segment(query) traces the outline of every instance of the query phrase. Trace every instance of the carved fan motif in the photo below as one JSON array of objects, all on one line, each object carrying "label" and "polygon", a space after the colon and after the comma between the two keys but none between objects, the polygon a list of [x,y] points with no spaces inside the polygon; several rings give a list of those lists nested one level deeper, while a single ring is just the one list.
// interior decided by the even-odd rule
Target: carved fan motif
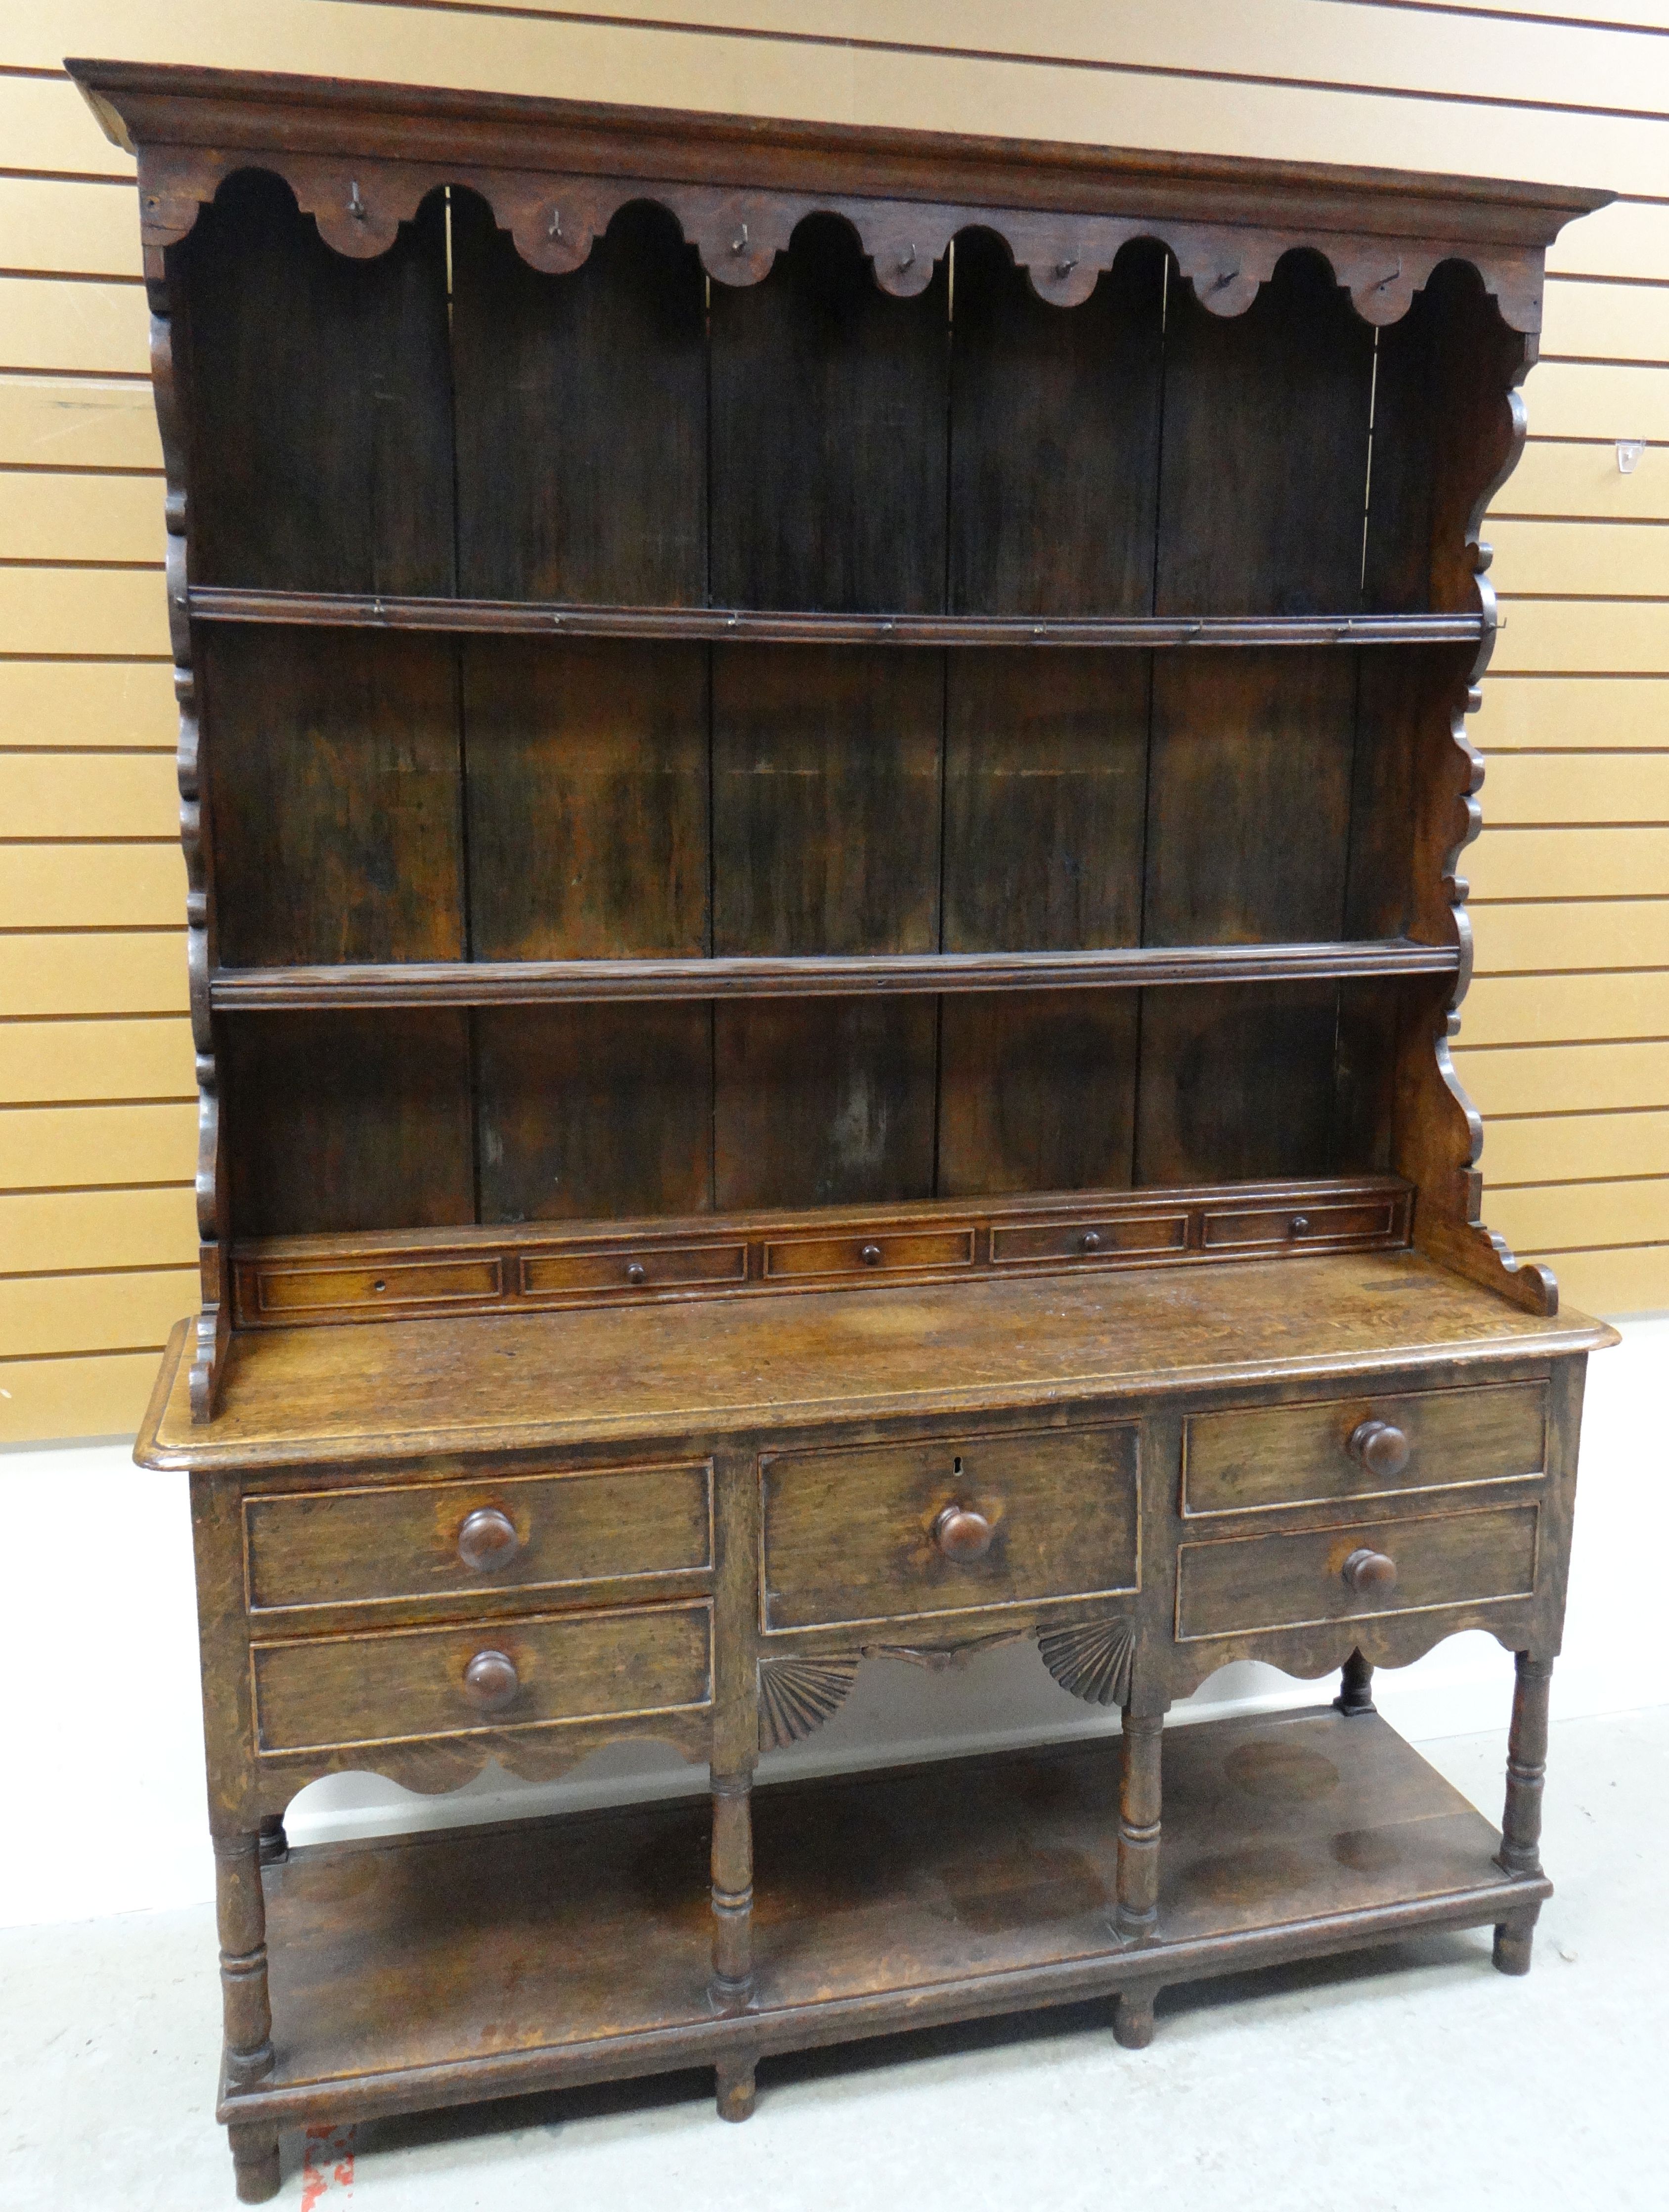
[{"label": "carved fan motif", "polygon": [[1134,1632],[1128,1620],[1108,1620],[1055,1630],[1041,1630],[1038,1635],[1039,1651],[1045,1665],[1061,1686],[1084,1701],[1103,1705],[1125,1705],[1130,1692],[1133,1662]]},{"label": "carved fan motif", "polygon": [[858,1671],[858,1659],[783,1659],[761,1662],[759,1671],[760,1700],[759,1740],[761,1750],[780,1749],[810,1735],[836,1711],[850,1691]]}]

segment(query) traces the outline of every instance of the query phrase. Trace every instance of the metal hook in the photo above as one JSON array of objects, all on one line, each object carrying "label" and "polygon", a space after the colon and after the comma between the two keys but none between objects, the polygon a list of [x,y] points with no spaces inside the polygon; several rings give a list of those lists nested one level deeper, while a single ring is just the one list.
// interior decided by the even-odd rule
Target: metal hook
[{"label": "metal hook", "polygon": [[350,180],[350,196],[347,211],[352,219],[360,222],[365,222],[368,217],[368,210],[361,196],[357,180]]},{"label": "metal hook", "polygon": [[562,237],[559,208],[553,207],[547,235],[550,241],[560,241]]},{"label": "metal hook", "polygon": [[745,222],[742,224],[738,236],[731,242],[731,252],[736,255],[741,255],[748,250],[749,243],[749,230]]},{"label": "metal hook", "polygon": [[1056,264],[1055,273],[1057,279],[1064,279],[1069,276],[1077,265],[1077,257],[1064,258]]},{"label": "metal hook", "polygon": [[1374,289],[1382,291],[1399,279],[1402,274],[1402,263],[1399,256],[1394,269],[1389,274],[1379,280]]},{"label": "metal hook", "polygon": [[913,265],[916,258],[916,250],[913,241],[907,245],[903,256],[897,264],[900,272],[907,270]]},{"label": "metal hook", "polygon": [[1214,292],[1223,289],[1236,281],[1241,276],[1241,270],[1237,268],[1228,271],[1218,272],[1210,289]]}]

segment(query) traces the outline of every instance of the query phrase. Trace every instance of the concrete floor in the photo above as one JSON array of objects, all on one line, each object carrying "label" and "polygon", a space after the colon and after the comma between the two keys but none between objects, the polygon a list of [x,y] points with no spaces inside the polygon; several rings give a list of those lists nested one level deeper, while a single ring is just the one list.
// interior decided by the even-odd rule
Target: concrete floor
[{"label": "concrete floor", "polygon": [[[1096,2006],[767,2063],[756,2119],[735,2128],[713,2117],[709,2075],[628,2084],[283,2139],[285,2212],[332,2212],[355,2203],[385,2212],[612,2212],[616,2206],[785,2212],[984,2212],[984,2207],[1107,2212],[1145,2201],[1171,2212],[1663,2212],[1669,2193],[1660,2139],[1669,2038],[1669,1916],[1651,1845],[1669,1830],[1669,1709],[1557,1726],[1550,1765],[1545,1856],[1560,1891],[1543,1913],[1532,1975],[1512,1981],[1491,1971],[1488,1932],[1433,1936],[1376,1954],[1168,1992],[1150,2050],[1120,2051]],[[209,2121],[218,2034],[211,1913],[194,1908],[0,1934],[0,2205],[16,2212],[226,2212],[234,2201],[223,2136]],[[1504,1740],[1490,1734],[1423,1746],[1435,1766],[1495,1817]]]}]

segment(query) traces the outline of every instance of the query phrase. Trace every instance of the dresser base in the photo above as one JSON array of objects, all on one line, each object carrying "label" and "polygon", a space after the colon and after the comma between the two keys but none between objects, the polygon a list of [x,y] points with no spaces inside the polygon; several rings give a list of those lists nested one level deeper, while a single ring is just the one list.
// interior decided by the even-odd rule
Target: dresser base
[{"label": "dresser base", "polygon": [[1550,1886],[1540,1875],[1507,1876],[1494,1862],[1500,1835],[1379,1717],[1326,1709],[1171,1728],[1163,1739],[1165,1808],[1159,1939],[1126,1945],[1111,1932],[1119,1757],[1113,1740],[763,1788],[755,1795],[756,2001],[743,2015],[717,2018],[708,2002],[707,1805],[699,1798],[352,1844],[300,1848],[265,1872],[276,2068],[258,2087],[225,2092],[218,2117],[239,2128],[357,2118],[699,2065],[717,2069],[730,2117],[745,2117],[760,2055],[1116,1993],[1114,2033],[1138,2046],[1151,2034],[1153,1996],[1164,1985],[1378,1943],[1425,1928],[1508,1925],[1520,1951]]}]

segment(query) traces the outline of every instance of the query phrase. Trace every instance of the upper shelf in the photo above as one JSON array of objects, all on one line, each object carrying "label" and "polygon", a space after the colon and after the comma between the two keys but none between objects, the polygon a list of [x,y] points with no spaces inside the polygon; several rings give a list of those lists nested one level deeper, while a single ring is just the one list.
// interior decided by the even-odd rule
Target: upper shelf
[{"label": "upper shelf", "polygon": [[225,623],[671,640],[825,643],[876,642],[912,646],[1059,646],[1138,647],[1475,643],[1484,636],[1487,623],[1480,614],[1246,616],[1234,617],[1059,617],[885,612],[822,612],[691,606],[635,607],[563,603],[323,593],[194,585],[187,592],[188,612],[197,620]]},{"label": "upper shelf", "polygon": [[1455,975],[1461,961],[1458,945],[1437,946],[1400,938],[1373,941],[1103,949],[1077,951],[417,963],[218,969],[210,979],[210,1003],[219,1012],[405,1006],[1024,990]]}]

